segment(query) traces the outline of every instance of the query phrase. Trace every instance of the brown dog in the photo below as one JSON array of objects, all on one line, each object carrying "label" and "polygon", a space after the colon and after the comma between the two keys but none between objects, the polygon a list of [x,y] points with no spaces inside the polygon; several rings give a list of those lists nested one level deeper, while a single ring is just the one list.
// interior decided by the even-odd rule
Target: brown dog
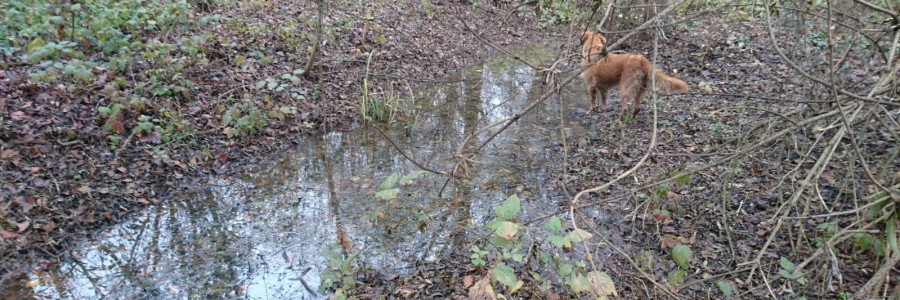
[{"label": "brown dog", "polygon": [[[652,81],[651,74],[655,76],[656,88],[666,93],[683,92],[687,90],[687,86],[685,82],[677,78],[668,76],[660,71],[652,71],[652,64],[643,56],[639,54],[620,54],[612,53],[602,57],[581,73],[587,84],[591,106],[587,113],[592,112],[595,107],[596,93],[600,91],[601,101],[597,111],[605,109],[608,90],[618,85],[622,108],[619,117],[623,119],[628,109],[627,97],[632,99],[633,109],[632,116],[636,115],[639,111],[644,94],[650,87]],[[585,60],[590,59],[592,55],[600,55],[594,53],[596,41],[600,41],[599,45],[601,49],[605,40],[599,33],[585,32],[582,36],[582,55]],[[585,43],[588,39],[592,40],[590,44]]]}]

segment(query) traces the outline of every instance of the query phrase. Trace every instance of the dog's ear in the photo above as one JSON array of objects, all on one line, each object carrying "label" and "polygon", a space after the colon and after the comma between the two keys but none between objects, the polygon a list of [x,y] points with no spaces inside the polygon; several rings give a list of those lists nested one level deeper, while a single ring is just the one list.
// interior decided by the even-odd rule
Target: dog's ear
[{"label": "dog's ear", "polygon": [[582,35],[580,40],[580,44],[582,45],[586,44],[585,43],[594,33],[590,31],[585,31]]},{"label": "dog's ear", "polygon": [[596,36],[598,36],[601,40],[601,42],[605,45],[607,41],[605,37],[605,36],[601,35],[603,34],[597,33]]}]

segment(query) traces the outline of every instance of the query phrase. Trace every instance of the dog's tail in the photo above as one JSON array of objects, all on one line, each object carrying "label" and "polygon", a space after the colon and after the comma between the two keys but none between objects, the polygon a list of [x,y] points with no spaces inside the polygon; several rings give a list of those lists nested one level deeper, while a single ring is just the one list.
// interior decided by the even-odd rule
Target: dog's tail
[{"label": "dog's tail", "polygon": [[666,93],[681,92],[687,91],[687,86],[685,82],[677,78],[667,75],[660,71],[655,71],[656,81],[656,88]]}]

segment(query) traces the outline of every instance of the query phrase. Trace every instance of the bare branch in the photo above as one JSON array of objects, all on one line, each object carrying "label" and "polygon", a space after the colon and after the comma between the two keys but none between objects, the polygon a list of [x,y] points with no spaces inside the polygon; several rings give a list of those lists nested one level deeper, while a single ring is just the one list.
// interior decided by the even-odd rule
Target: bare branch
[{"label": "bare branch", "polygon": [[865,6],[869,8],[888,15],[892,17],[895,21],[898,20],[898,16],[896,13],[875,5],[863,0],[856,0],[854,1]]}]

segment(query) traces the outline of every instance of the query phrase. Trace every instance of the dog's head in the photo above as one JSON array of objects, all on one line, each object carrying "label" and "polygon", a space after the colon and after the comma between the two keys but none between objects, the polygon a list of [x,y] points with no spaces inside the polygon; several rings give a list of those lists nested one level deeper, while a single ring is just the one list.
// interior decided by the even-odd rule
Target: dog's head
[{"label": "dog's head", "polygon": [[602,34],[589,31],[585,31],[582,35],[579,43],[583,46],[589,39],[591,46],[601,47],[606,43],[606,39]]}]

